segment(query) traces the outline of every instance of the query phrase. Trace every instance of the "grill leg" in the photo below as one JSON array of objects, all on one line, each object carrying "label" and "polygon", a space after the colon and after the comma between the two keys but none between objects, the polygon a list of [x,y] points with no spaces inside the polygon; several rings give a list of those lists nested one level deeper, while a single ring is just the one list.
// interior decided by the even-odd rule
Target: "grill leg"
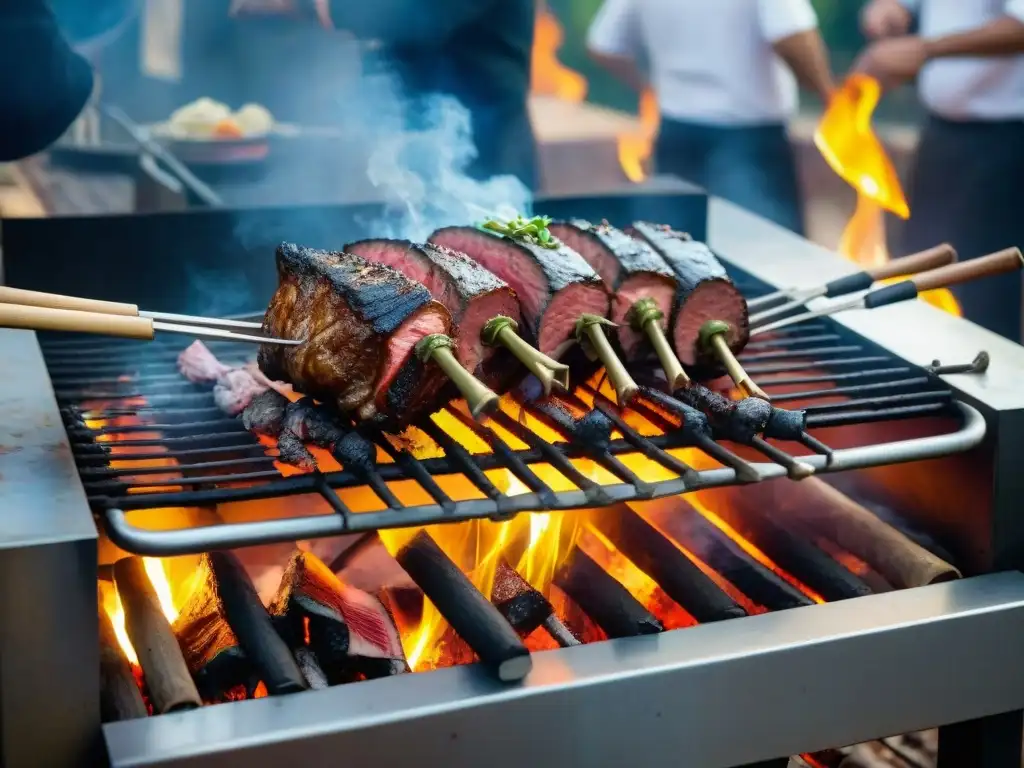
[{"label": "grill leg", "polygon": [[1015,711],[943,727],[939,729],[939,743],[937,768],[1020,768],[1022,757],[1022,737],[1024,733],[1024,711]]}]

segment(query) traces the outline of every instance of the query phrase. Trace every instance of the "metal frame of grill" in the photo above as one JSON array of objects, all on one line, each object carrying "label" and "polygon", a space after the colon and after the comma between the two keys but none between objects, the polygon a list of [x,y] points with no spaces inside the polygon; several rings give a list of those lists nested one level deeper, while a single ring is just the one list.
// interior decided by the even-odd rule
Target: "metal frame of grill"
[{"label": "metal frame of grill", "polygon": [[[981,415],[987,426],[982,444],[954,460],[914,462],[895,471],[928,479],[943,492],[953,481],[966,492],[942,493],[908,515],[928,527],[940,526],[972,575],[963,581],[747,618],[632,640],[612,641],[536,655],[534,672],[519,686],[502,687],[473,665],[284,697],[241,702],[103,727],[106,755],[99,744],[95,581],[98,534],[78,477],[42,354],[31,333],[0,331],[0,348],[14,376],[0,377],[0,756],[6,765],[221,766],[226,759],[243,758],[249,766],[280,765],[283,760],[332,765],[339,757],[401,765],[414,749],[417,758],[455,767],[654,764],[669,762],[719,768],[941,724],[940,765],[1007,768],[1020,760],[1024,667],[1017,647],[1024,626],[1024,577],[1017,573],[991,573],[1023,566],[1024,520],[1016,513],[1024,480],[1014,466],[1023,446],[1024,397],[1015,383],[1024,366],[1024,350],[917,302],[839,319],[836,325],[897,359],[892,374],[914,379],[938,354],[945,363],[970,361],[982,349],[989,351],[993,363],[984,376],[945,374],[940,377],[955,397]],[[811,284],[849,273],[850,265],[722,201],[712,201],[708,234],[712,246],[761,285]],[[54,282],[36,265],[37,278],[11,281],[18,286],[67,290],[59,281],[81,279],[84,288],[86,267],[73,269]],[[646,216],[686,226],[702,237],[701,223],[645,210],[632,200],[634,213],[606,213],[611,219]],[[42,263],[52,254],[27,226],[4,246],[39,244],[34,257]],[[567,201],[582,216],[598,216],[608,200]],[[22,246],[20,265],[7,274],[27,276]],[[855,473],[876,476],[887,466]]]},{"label": "metal frame of grill", "polygon": [[[723,446],[706,439],[694,443],[683,428],[647,438],[626,423],[613,403],[585,385],[580,386],[621,435],[605,450],[590,450],[566,436],[566,442],[550,443],[504,411],[496,414],[493,421],[526,448],[516,448],[490,427],[475,422],[462,411],[448,406],[447,412],[491,448],[490,452],[471,454],[429,418],[417,425],[445,456],[420,460],[373,429],[367,435],[394,460],[362,471],[342,471],[283,477],[256,438],[214,406],[212,393],[184,382],[174,363],[182,345],[152,352],[136,343],[105,345],[79,341],[44,342],[43,351],[91,505],[102,516],[109,537],[125,551],[157,557],[397,527],[457,522],[479,518],[501,519],[520,512],[576,509],[671,496],[702,488],[783,477],[794,461],[785,451],[761,439],[756,443],[769,461],[750,464]],[[811,388],[778,396],[780,402],[848,396],[850,401],[811,405],[807,429],[959,413],[962,424],[948,434],[832,451],[812,437],[807,442],[821,453],[799,457],[823,473],[927,459],[970,450],[984,439],[984,421],[973,407],[953,404],[952,393],[933,375],[866,348],[824,324],[815,324],[750,347],[742,359],[751,374],[782,374],[761,380],[768,390],[798,383]],[[125,511],[209,505],[317,493],[335,514],[245,523],[220,523],[187,530],[155,531],[127,523]],[[94,420],[126,415],[144,418],[144,423],[93,430],[75,423],[79,407],[89,401],[103,401],[104,408],[91,414]],[[335,489],[368,486],[386,506],[383,510],[351,512]],[[644,482],[618,456],[637,452],[678,477],[660,482]],[[461,474],[470,480],[484,498],[452,499],[434,479],[437,475]],[[412,480],[431,497],[432,504],[405,506],[385,484],[395,480]],[[725,466],[698,472],[669,452],[672,448],[698,448]],[[510,471],[529,491],[507,496],[484,473],[494,468]],[[554,491],[530,466],[538,462],[550,464],[577,489]],[[590,478],[572,460],[595,461],[619,482],[603,485]],[[239,344],[212,344],[225,359],[242,364],[254,349]],[[156,458],[178,461],[179,467],[132,468],[134,452],[143,460]],[[855,374],[869,383],[845,384],[844,372],[863,364],[872,368]],[[139,398],[156,400],[157,405],[125,409],[122,404]],[[656,423],[660,417],[641,404],[635,410]],[[132,432],[165,433],[159,438],[132,439]],[[181,475],[172,479],[147,481],[146,474]],[[163,485],[185,488],[174,492],[147,492]],[[193,460],[208,455],[233,457],[209,462]],[[524,411],[543,421],[543,416],[525,404]],[[829,373],[800,377],[808,368]],[[98,378],[88,376],[102,359]],[[133,452],[110,454],[113,447]],[[106,466],[112,458],[122,466]],[[225,487],[243,481],[246,487]]]}]

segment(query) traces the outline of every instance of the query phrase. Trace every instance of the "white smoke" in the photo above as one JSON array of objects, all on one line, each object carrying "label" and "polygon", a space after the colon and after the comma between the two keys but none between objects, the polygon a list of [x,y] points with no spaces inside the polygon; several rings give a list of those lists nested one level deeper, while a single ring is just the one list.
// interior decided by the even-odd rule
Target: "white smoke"
[{"label": "white smoke", "polygon": [[373,78],[373,99],[376,109],[367,168],[369,181],[387,205],[387,212],[383,218],[365,223],[371,236],[404,238],[421,243],[439,226],[472,224],[491,217],[509,218],[530,212],[532,197],[527,187],[513,175],[501,175],[478,181],[466,173],[478,154],[472,136],[470,112],[451,96],[433,95],[409,103],[400,96],[393,82],[386,78]]}]

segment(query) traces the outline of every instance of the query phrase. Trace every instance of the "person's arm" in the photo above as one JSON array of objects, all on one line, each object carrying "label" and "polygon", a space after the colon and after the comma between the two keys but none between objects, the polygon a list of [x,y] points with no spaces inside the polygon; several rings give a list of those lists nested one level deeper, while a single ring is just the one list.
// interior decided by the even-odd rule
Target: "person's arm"
[{"label": "person's arm", "polygon": [[44,0],[11,0],[0,3],[0,162],[19,159],[43,150],[61,136],[74,121],[87,103],[93,88],[93,72],[86,60],[72,50],[64,38],[50,9]]},{"label": "person's arm", "polygon": [[638,16],[633,0],[605,0],[589,29],[587,39],[588,54],[598,65],[637,92],[643,91],[647,85],[646,75],[638,64],[644,48]]},{"label": "person's arm", "polygon": [[1004,15],[972,30],[933,38],[906,36],[878,41],[867,48],[858,59],[854,68],[875,77],[887,88],[892,88],[914,78],[929,60],[959,57],[998,57],[1024,54],[1024,0],[1007,0]]},{"label": "person's arm", "polygon": [[827,102],[835,88],[827,52],[818,28],[817,17],[809,0],[758,0],[758,12],[762,33],[780,58],[787,64],[803,87],[814,92]]},{"label": "person's arm", "polygon": [[874,40],[888,37],[905,35],[909,31],[914,14],[918,12],[919,0],[872,0],[863,7],[860,16],[860,22],[862,31],[867,38]]}]

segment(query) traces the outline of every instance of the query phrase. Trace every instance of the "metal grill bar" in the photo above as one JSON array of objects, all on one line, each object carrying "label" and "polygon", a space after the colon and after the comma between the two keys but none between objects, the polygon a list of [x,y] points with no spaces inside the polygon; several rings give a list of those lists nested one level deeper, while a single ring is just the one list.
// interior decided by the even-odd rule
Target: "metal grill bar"
[{"label": "metal grill bar", "polygon": [[[816,471],[828,471],[924,458],[968,449],[982,440],[985,426],[973,408],[953,408],[951,394],[933,377],[887,356],[864,354],[865,347],[824,323],[798,329],[751,344],[743,358],[752,374],[780,374],[760,379],[764,387],[809,385],[804,391],[775,394],[772,402],[810,401],[807,423],[813,428],[957,413],[964,419],[959,431],[946,435],[834,452],[807,433],[798,440],[817,455],[792,456],[759,436],[748,442],[768,460],[752,464],[698,430],[640,400],[624,412],[600,391],[583,384],[567,398],[580,414],[594,408],[608,419],[610,438],[599,446],[575,435],[573,424],[522,401],[519,406],[563,438],[551,443],[510,412],[499,411],[487,425],[476,422],[456,403],[444,411],[488,447],[487,453],[472,452],[431,417],[416,425],[436,449],[422,459],[377,430],[339,423],[351,440],[371,443],[389,459],[366,466],[358,463],[348,466],[338,445],[333,452],[341,470],[284,476],[258,440],[216,407],[211,390],[186,382],[176,371],[177,348],[108,343],[45,342],[44,348],[90,502],[107,523],[111,539],[130,552],[154,555],[193,553],[218,548],[487,517],[499,520],[522,511],[577,509],[635,499],[660,498],[702,488]],[[299,495],[320,497],[334,514],[250,523],[231,523],[178,531],[148,531],[128,525],[125,511],[252,501]],[[380,499],[384,509],[356,512],[345,507],[336,490],[365,485]],[[628,454],[640,454],[669,472],[673,479],[648,483],[621,459]],[[484,498],[453,498],[435,478],[455,474],[465,477]],[[406,507],[387,484],[399,480],[414,481],[431,502]],[[697,472],[678,450],[700,450],[721,466]],[[503,470],[522,484],[522,493],[504,493],[487,473]],[[241,361],[250,351],[224,342],[209,347],[225,361]],[[569,490],[554,490],[534,469],[543,463],[566,479]],[[580,461],[599,465],[615,479],[597,482]],[[661,434],[643,434],[632,426],[635,414]],[[850,366],[876,366],[869,370],[849,371]]]}]

